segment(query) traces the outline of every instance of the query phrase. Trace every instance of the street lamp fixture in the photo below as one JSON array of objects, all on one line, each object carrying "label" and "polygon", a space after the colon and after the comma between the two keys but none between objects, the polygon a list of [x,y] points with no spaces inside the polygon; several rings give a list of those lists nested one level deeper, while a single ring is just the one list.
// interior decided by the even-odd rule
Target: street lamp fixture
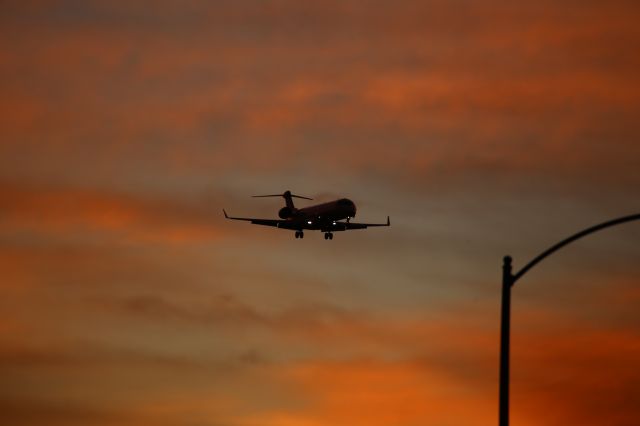
[{"label": "street lamp fixture", "polygon": [[640,214],[633,214],[604,222],[581,231],[563,240],[552,246],[534,258],[515,274],[512,273],[512,258],[506,255],[503,260],[502,291],[501,318],[500,374],[499,383],[499,426],[509,426],[509,385],[510,343],[510,332],[511,288],[515,283],[518,280],[535,265],[556,251],[574,241],[597,231],[616,225],[636,220],[640,220]]}]

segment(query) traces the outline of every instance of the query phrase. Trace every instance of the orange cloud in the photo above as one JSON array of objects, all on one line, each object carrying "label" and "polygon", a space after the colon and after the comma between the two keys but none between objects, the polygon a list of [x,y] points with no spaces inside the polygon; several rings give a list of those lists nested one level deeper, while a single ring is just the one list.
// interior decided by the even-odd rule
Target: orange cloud
[{"label": "orange cloud", "polygon": [[160,199],[147,199],[119,193],[90,190],[14,185],[4,183],[0,190],[3,213],[1,225],[5,232],[31,231],[40,233],[62,235],[88,236],[96,232],[105,236],[111,236],[127,241],[142,242],[181,243],[207,241],[218,238],[222,233],[210,218],[210,212],[195,205],[182,204]]},{"label": "orange cloud", "polygon": [[[98,152],[113,163],[153,153],[154,163],[164,171],[167,166],[183,172],[199,169],[230,171],[236,163],[249,172],[274,172],[299,161],[318,163],[325,169],[337,165],[356,172],[373,170],[414,180],[436,175],[445,179],[462,174],[535,173],[552,177],[590,179],[594,168],[608,170],[602,175],[617,182],[635,182],[636,176],[626,159],[637,154],[634,112],[640,103],[636,73],[634,4],[586,5],[579,11],[567,5],[546,2],[516,7],[466,2],[463,14],[441,1],[427,7],[414,2],[363,10],[353,5],[334,4],[332,9],[283,3],[257,10],[228,5],[214,8],[194,1],[180,11],[168,5],[150,12],[141,6],[117,7],[100,2],[86,4],[86,15],[96,20],[90,29],[70,16],[65,32],[56,31],[59,21],[25,12],[6,23],[18,35],[4,56],[7,95],[0,101],[0,120],[8,138],[5,143],[6,158],[24,157],[24,149],[34,158],[50,156],[77,166]],[[30,17],[40,19],[38,33],[19,31]],[[259,29],[241,36],[232,26],[250,23]],[[301,37],[291,37],[281,32],[298,21]],[[174,32],[161,32],[167,14],[175,19]],[[109,19],[100,20],[101,13],[122,24],[114,29]],[[150,13],[143,26],[131,24]],[[60,93],[43,88],[65,87]]]},{"label": "orange cloud", "polygon": [[[477,208],[495,195],[491,176],[523,184],[525,194],[541,178],[558,185],[573,182],[598,209],[608,203],[591,185],[620,188],[632,201],[638,185],[639,109],[637,7],[635,2],[534,3],[414,1],[367,4],[338,0],[330,2],[205,3],[83,1],[72,5],[25,1],[3,4],[0,46],[0,223],[3,302],[0,306],[0,354],[6,398],[0,398],[0,411],[11,424],[220,424],[232,426],[494,425],[497,417],[497,297],[466,307],[469,287],[439,288],[459,308],[424,316],[379,301],[396,288],[375,288],[376,298],[352,300],[370,289],[365,285],[342,289],[312,271],[341,263],[349,268],[368,267],[381,257],[350,263],[349,250],[375,255],[355,243],[324,250],[306,245],[306,252],[243,243],[226,257],[210,251],[195,261],[183,250],[138,250],[142,244],[172,246],[220,239],[219,210],[178,195],[145,195],[113,189],[112,176],[135,187],[142,172],[161,187],[165,177],[229,187],[278,181],[309,182],[312,175],[331,176],[335,183],[384,176],[387,198],[379,201],[406,214],[381,251],[402,286],[423,276],[424,263],[400,260],[401,255],[418,260],[428,232],[441,264],[431,277],[456,285],[457,276],[481,288],[474,295],[498,289],[481,283],[479,240],[495,238],[520,200]],[[639,348],[632,302],[638,302],[637,279],[625,279],[614,296],[594,295],[609,303],[605,322],[593,318],[590,307],[571,321],[543,310],[518,310],[513,342],[513,421],[521,425],[599,424],[637,425]],[[416,200],[438,216],[427,226],[417,207],[403,199],[407,185],[422,191],[425,184],[444,189],[461,176],[464,182],[460,216],[443,221],[449,207]],[[542,223],[553,202],[536,195],[521,211]],[[343,283],[370,278],[338,269],[330,274]],[[276,267],[246,263],[249,257],[284,258]],[[96,351],[83,342],[99,338],[106,347]],[[257,233],[249,226],[226,224],[225,229]],[[289,256],[307,263],[291,273]],[[114,256],[123,243],[134,243],[133,251]],[[409,226],[426,233],[408,238]],[[270,291],[278,304],[262,299]],[[465,272],[444,271],[454,264]],[[81,342],[64,347],[63,339]],[[72,182],[68,187],[44,182]],[[477,220],[478,211],[492,219]]]},{"label": "orange cloud", "polygon": [[300,408],[262,413],[255,420],[244,418],[239,424],[272,426],[279,425],[304,426],[326,425],[345,426],[371,426],[441,424],[446,425],[469,424],[491,424],[495,416],[489,397],[478,391],[466,388],[464,384],[451,379],[443,372],[421,361],[409,360],[388,361],[356,359],[347,361],[302,363],[286,369],[285,377],[292,382],[304,398]]},{"label": "orange cloud", "polygon": [[637,360],[640,353],[640,335],[634,332],[610,330],[594,331],[577,329],[561,333],[545,332],[518,338],[517,345],[513,346],[512,381],[512,406],[517,417],[534,419],[540,424],[575,424],[596,425],[610,422],[623,425],[635,424],[640,414],[636,389],[639,378]]}]

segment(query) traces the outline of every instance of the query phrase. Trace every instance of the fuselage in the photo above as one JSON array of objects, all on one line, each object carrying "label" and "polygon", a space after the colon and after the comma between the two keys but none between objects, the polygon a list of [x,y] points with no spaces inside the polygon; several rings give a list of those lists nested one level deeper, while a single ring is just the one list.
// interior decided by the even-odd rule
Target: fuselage
[{"label": "fuselage", "polygon": [[299,229],[323,229],[329,227],[336,221],[355,217],[356,213],[356,206],[350,199],[343,198],[334,201],[297,209],[289,220],[294,224],[298,225]]}]

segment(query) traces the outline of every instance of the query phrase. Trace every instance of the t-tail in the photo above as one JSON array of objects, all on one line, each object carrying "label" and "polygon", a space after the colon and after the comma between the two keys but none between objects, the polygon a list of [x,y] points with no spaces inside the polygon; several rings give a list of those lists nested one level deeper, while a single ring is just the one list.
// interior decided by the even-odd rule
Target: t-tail
[{"label": "t-tail", "polygon": [[280,210],[279,215],[283,219],[291,217],[295,215],[297,211],[295,207],[292,199],[297,198],[309,200],[312,200],[312,198],[296,195],[292,194],[291,191],[287,190],[282,194],[277,194],[261,195],[253,196],[254,198],[271,197],[282,197],[285,199],[286,207]]}]

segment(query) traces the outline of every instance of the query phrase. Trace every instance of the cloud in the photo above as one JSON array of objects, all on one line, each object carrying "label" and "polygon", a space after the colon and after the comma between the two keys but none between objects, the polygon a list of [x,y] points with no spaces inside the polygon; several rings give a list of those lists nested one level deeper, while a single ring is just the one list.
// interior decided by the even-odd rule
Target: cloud
[{"label": "cloud", "polygon": [[[638,184],[638,2],[548,1],[512,4],[488,1],[372,2],[151,2],[125,2],[3,2],[0,44],[0,266],[3,272],[0,324],[0,357],[3,381],[0,408],[15,424],[218,424],[227,426],[426,425],[495,424],[497,415],[498,271],[503,250],[522,260],[556,239],[548,235],[632,207]],[[574,275],[550,263],[553,279],[540,270],[540,287],[520,288],[518,300],[531,302],[514,310],[512,417],[520,425],[637,423],[638,348],[633,233],[616,240],[593,240],[598,249],[581,251],[569,266],[590,264],[597,257],[607,261],[602,270]],[[388,233],[349,235],[329,247],[272,239],[270,230],[222,222],[218,203],[232,198],[233,210],[272,215],[271,204],[249,205],[229,194],[285,184],[362,197],[362,214],[398,217]],[[558,279],[587,286],[560,289]]]},{"label": "cloud", "polygon": [[136,243],[153,243],[176,244],[209,241],[219,238],[222,232],[211,219],[212,215],[205,206],[160,198],[144,197],[109,191],[42,186],[17,185],[4,182],[1,186],[2,195],[0,201],[2,206],[0,227],[6,232],[17,233],[23,231],[47,235],[82,237],[96,235]]},{"label": "cloud", "polygon": [[[140,4],[123,7],[93,2],[75,14],[60,6],[55,14],[19,13],[8,21],[17,33],[5,55],[7,95],[2,98],[0,118],[8,138],[4,158],[25,158],[24,149],[29,149],[29,164],[38,169],[54,169],[58,175],[69,171],[43,160],[54,157],[80,171],[97,155],[108,161],[93,166],[111,172],[144,156],[149,173],[207,171],[218,175],[238,168],[252,174],[294,169],[298,160],[313,168],[337,166],[353,172],[370,171],[411,180],[439,177],[446,183],[456,176],[535,176],[577,181],[593,180],[593,170],[605,170],[597,179],[629,186],[637,182],[631,158],[638,156],[636,140],[639,133],[634,113],[640,103],[637,81],[633,4],[621,2],[608,6],[588,4],[578,10],[569,3],[547,3],[518,7],[469,1],[454,11],[447,2],[380,4],[365,9],[356,3],[335,3],[333,9],[285,2],[252,7],[190,3],[181,11],[167,4],[150,12]],[[17,30],[34,21],[40,24],[38,35]],[[69,29],[57,31],[62,19]],[[89,31],[85,22],[97,24]]]},{"label": "cloud", "polygon": [[[339,328],[355,326],[360,323],[361,314],[331,305],[316,303],[298,304],[278,312],[261,310],[228,293],[223,293],[206,298],[180,302],[156,295],[137,296],[123,300],[100,300],[96,302],[104,308],[131,315],[154,322],[160,319],[198,325],[213,325],[234,333],[236,328],[265,328],[277,334],[291,333],[300,337],[307,336],[312,339],[324,334],[341,333]],[[344,332],[347,339],[353,337],[351,332]]]},{"label": "cloud", "polygon": [[[284,375],[293,382],[306,401],[300,408],[261,413],[253,419],[246,419],[238,423],[244,425],[328,425],[343,426],[404,424],[408,426],[428,423],[448,425],[461,424],[489,424],[494,416],[493,410],[487,403],[487,397],[471,391],[462,384],[451,380],[441,371],[426,363],[416,360],[383,361],[370,359],[355,359],[346,361],[301,363],[287,368]],[[464,410],[455,409],[464,405]]]},{"label": "cloud", "polygon": [[[97,345],[88,341],[67,342],[59,340],[51,345],[34,344],[34,338],[25,344],[0,340],[0,357],[4,388],[0,392],[0,402],[5,418],[17,425],[80,424],[116,425],[155,424],[200,424],[204,421],[220,424],[230,424],[223,419],[237,406],[234,395],[228,391],[242,381],[243,372],[262,364],[259,354],[253,352],[239,353],[235,358],[213,359],[194,356],[186,357],[136,351],[129,348],[117,348],[112,345]],[[226,393],[218,393],[218,387],[228,388]],[[163,387],[167,381],[172,383],[171,390]]]},{"label": "cloud", "polygon": [[[431,422],[442,424],[492,424],[495,420],[497,385],[497,360],[498,336],[495,322],[484,324],[464,318],[483,318],[482,312],[450,312],[450,316],[433,321],[384,318],[363,312],[342,312],[330,307],[306,309],[304,305],[277,313],[264,313],[229,296],[214,301],[180,309],[155,301],[143,309],[137,303],[125,305],[150,319],[164,317],[211,326],[217,331],[234,334],[239,329],[261,329],[270,333],[270,345],[313,348],[302,357],[294,355],[299,349],[284,357],[266,348],[266,356],[272,361],[267,365],[274,379],[287,385],[290,393],[302,394],[304,402],[288,406],[276,406],[253,416],[237,416],[240,425],[269,424],[329,424],[344,425],[401,423],[410,425]],[[517,334],[513,341],[513,416],[524,424],[582,423],[595,425],[612,418],[609,413],[614,412],[619,424],[631,424],[638,415],[633,391],[640,341],[634,331],[616,330],[616,326],[595,328],[585,325],[578,319],[557,314],[526,313],[520,308]],[[328,347],[336,348],[323,356],[311,355]],[[461,412],[453,408],[461,405],[472,408]]]},{"label": "cloud", "polygon": [[15,425],[27,426],[46,425],[85,425],[89,423],[95,425],[107,425],[132,424],[125,421],[126,417],[123,413],[110,411],[106,411],[83,405],[76,405],[65,402],[54,402],[32,399],[12,399],[4,397],[0,397],[0,409],[6,422]]},{"label": "cloud", "polygon": [[[632,425],[638,419],[638,399],[634,390],[638,381],[637,361],[640,350],[640,336],[635,332],[611,330],[588,330],[582,329],[564,333],[547,331],[536,335],[532,334],[518,339],[519,344],[513,347],[513,406],[518,417],[533,418],[543,424],[565,423],[594,425],[610,422],[623,425]],[[540,407],[547,407],[541,413]]]}]

